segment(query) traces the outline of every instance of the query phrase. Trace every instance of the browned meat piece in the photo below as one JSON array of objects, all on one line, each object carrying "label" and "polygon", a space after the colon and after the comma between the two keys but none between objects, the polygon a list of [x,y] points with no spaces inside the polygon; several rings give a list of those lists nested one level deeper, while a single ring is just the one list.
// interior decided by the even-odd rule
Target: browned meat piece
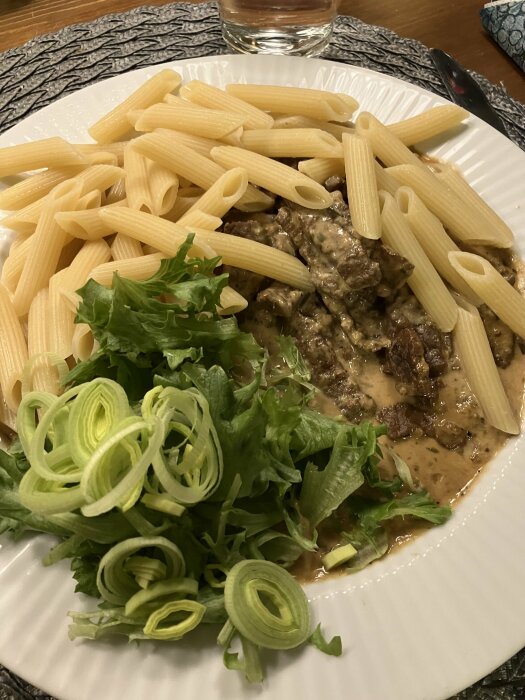
[{"label": "browned meat piece", "polygon": [[463,428],[457,424],[447,419],[443,419],[434,421],[433,430],[436,441],[447,449],[452,450],[464,446],[467,440],[468,432]]},{"label": "browned meat piece", "polygon": [[480,305],[479,311],[486,330],[491,349],[497,366],[503,368],[507,367],[513,359],[515,346],[515,336],[511,329],[493,313],[491,309],[485,305]]},{"label": "browned meat piece", "polygon": [[387,424],[389,438],[390,437],[395,440],[411,436],[415,434],[426,435],[432,431],[432,417],[428,414],[415,408],[409,404],[404,402],[400,402],[384,408],[377,415],[378,422]]},{"label": "browned meat piece", "polygon": [[390,324],[393,331],[396,329],[428,323],[430,319],[418,301],[413,295],[408,284],[400,289],[392,303],[388,305],[386,312],[390,320]]},{"label": "browned meat piece", "polygon": [[224,228],[224,232],[265,244],[293,255],[295,254],[295,250],[291,240],[288,235],[275,220],[273,216],[265,214],[256,214],[250,220],[232,221],[225,223]]},{"label": "browned meat piece", "polygon": [[377,290],[378,296],[387,297],[400,288],[406,281],[413,271],[414,266],[406,259],[388,247],[383,245],[377,245],[372,252],[372,258],[379,264],[382,276],[380,285]]},{"label": "browned meat piece", "polygon": [[293,315],[304,296],[304,293],[285,284],[276,282],[271,285],[259,293],[257,297],[257,303],[261,308],[265,308],[273,315],[289,319]]},{"label": "browned meat piece", "polygon": [[429,374],[429,367],[425,359],[424,353],[425,349],[422,340],[416,331],[412,328],[404,328],[396,333],[388,350],[386,356],[385,371],[404,383],[412,384],[417,383],[428,378]]},{"label": "browned meat piece", "polygon": [[445,419],[440,419],[427,412],[419,410],[407,403],[401,402],[380,410],[378,414],[378,420],[387,425],[389,436],[395,440],[419,434],[434,438],[437,442],[446,448],[452,450],[463,446],[467,440],[468,434],[466,430],[452,421]]},{"label": "browned meat piece", "polygon": [[424,346],[424,356],[429,368],[429,373],[431,377],[439,376],[447,371],[449,359],[451,351],[450,342],[450,337],[442,332],[432,323],[416,325],[415,330],[418,334]]},{"label": "browned meat piece", "polygon": [[346,192],[346,182],[345,178],[340,176],[335,175],[330,177],[325,181],[324,186],[329,192],[333,192],[338,191],[342,194]]},{"label": "browned meat piece", "polygon": [[314,383],[333,400],[346,418],[352,421],[356,421],[375,412],[375,405],[373,400],[361,391],[357,385],[338,361],[333,345],[333,320],[329,314],[311,300],[301,311],[293,316],[290,327],[299,349],[311,368]]}]

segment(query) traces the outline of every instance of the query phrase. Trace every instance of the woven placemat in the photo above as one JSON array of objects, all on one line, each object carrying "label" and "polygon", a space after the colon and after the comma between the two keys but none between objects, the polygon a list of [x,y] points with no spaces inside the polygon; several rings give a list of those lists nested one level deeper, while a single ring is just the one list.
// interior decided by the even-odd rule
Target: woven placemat
[{"label": "woven placemat", "polygon": [[[90,23],[68,27],[56,33],[39,37],[21,46],[0,54],[0,133],[8,129],[25,117],[59,98],[98,81],[138,68],[174,60],[229,52],[221,37],[216,3],[197,5],[175,3],[161,7],[143,7],[125,13],[110,15]],[[384,28],[368,25],[352,17],[338,17],[332,40],[322,56],[398,77],[447,98],[447,93],[431,61],[427,48],[419,42],[403,38]],[[522,651],[486,678],[455,696],[453,700],[525,700],[525,650]],[[481,76],[474,74],[493,106],[503,119],[512,140],[525,150],[525,106],[510,97],[502,87],[494,85]],[[0,665],[0,700],[53,700],[49,695],[29,685]]]}]

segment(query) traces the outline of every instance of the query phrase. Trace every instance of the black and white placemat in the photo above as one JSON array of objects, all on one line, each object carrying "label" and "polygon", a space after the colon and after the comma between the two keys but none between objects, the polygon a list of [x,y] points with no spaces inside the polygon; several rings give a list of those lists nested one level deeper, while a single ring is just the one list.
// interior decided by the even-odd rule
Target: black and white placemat
[{"label": "black and white placemat", "polygon": [[[0,54],[0,133],[8,129],[25,117],[59,98],[98,81],[138,68],[169,61],[229,52],[221,37],[216,3],[198,4],[174,3],[161,7],[143,7],[125,13],[110,15],[90,23],[72,26],[55,33],[39,37],[23,45]],[[333,38],[322,56],[377,71],[408,81],[447,98],[447,93],[431,61],[427,48],[419,42],[403,38],[384,28],[368,25],[352,17],[338,17]],[[460,693],[451,700],[525,700],[525,649],[474,686]],[[525,150],[525,106],[508,96],[504,88],[493,84],[481,76],[474,74],[493,106],[502,118],[513,141]],[[53,700],[49,695],[29,685],[0,665],[0,700]]]}]

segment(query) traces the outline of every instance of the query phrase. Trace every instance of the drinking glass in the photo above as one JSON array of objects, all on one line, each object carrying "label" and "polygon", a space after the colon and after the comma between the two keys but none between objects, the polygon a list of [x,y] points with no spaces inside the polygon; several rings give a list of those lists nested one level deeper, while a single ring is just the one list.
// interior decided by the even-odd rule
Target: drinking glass
[{"label": "drinking glass", "polygon": [[262,53],[313,56],[321,52],[330,39],[337,11],[337,0],[219,0],[223,37],[230,48],[235,51],[245,53]]}]

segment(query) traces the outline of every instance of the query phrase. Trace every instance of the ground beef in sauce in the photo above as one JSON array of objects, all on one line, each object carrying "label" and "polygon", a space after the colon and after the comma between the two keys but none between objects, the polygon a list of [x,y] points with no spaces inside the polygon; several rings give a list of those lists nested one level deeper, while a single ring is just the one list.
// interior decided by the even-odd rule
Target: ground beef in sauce
[{"label": "ground beef in sauce", "polygon": [[[395,440],[420,436],[431,437],[448,450],[462,449],[470,435],[466,428],[444,417],[444,404],[440,397],[441,380],[458,361],[453,355],[450,335],[441,332],[432,322],[406,284],[413,268],[412,264],[379,241],[364,239],[354,231],[345,199],[344,178],[333,177],[326,183],[334,198],[333,207],[321,211],[306,209],[282,199],[275,214],[257,214],[227,223],[224,230],[296,254],[308,265],[317,292],[306,294],[283,284],[252,275],[252,283],[242,278],[242,273],[235,272],[230,283],[252,302],[250,309],[251,325],[271,326],[277,317],[279,332],[291,334],[311,368],[313,381],[333,401],[344,416],[351,422],[373,417],[387,425],[390,437]],[[378,406],[360,386],[360,373],[365,362],[371,357],[378,361],[384,373],[392,377],[401,400],[387,406]],[[515,344],[514,335],[486,306],[480,309],[498,367],[505,367],[512,361]],[[483,252],[509,281],[514,282],[514,273],[508,251],[484,250]]]}]

